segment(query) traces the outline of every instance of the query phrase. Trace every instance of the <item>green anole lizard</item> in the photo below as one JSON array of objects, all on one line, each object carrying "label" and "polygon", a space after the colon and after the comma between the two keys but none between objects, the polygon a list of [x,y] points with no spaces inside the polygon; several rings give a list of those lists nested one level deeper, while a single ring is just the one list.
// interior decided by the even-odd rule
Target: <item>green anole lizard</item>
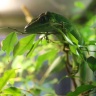
[{"label": "green anole lizard", "polygon": [[84,41],[81,34],[77,31],[73,25],[68,19],[61,15],[51,12],[45,12],[47,13],[43,13],[36,18],[35,18],[27,25],[26,25],[24,29],[25,33],[36,34],[44,34],[48,33],[49,34],[53,34],[57,36],[58,38],[59,36],[59,40],[62,42],[65,40],[63,36],[61,35],[66,35],[66,32],[70,32],[78,41],[78,44],[83,45],[84,43]]}]

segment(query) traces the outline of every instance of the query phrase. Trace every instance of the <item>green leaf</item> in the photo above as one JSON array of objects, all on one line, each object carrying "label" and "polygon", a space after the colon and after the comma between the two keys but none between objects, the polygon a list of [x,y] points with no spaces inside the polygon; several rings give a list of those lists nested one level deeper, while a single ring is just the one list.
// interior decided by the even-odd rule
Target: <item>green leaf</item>
[{"label": "green leaf", "polygon": [[69,32],[67,32],[67,35],[71,40],[73,42],[77,45],[78,45],[78,40]]},{"label": "green leaf", "polygon": [[69,45],[71,52],[76,55],[80,55],[79,54],[77,50],[77,46],[73,46],[75,45],[71,46],[73,45]]},{"label": "green leaf", "polygon": [[[42,78],[42,82],[43,81],[49,76],[50,76],[51,72],[54,73],[58,73],[59,70],[59,72],[64,69],[65,65],[63,67],[63,65],[65,61],[64,60],[64,56],[60,56],[56,58],[47,69]],[[56,80],[55,83],[57,82]],[[61,68],[61,66],[62,66],[62,67]]]},{"label": "green leaf", "polygon": [[[55,28],[57,31],[61,33],[64,38],[69,44],[74,45],[73,43],[69,38],[69,37],[64,34],[63,31],[59,30],[61,29]],[[59,40],[62,42],[62,40],[60,36]]]},{"label": "green leaf", "polygon": [[96,41],[93,40],[91,41],[86,42],[86,45],[96,45]]},{"label": "green leaf", "polygon": [[[94,34],[90,36],[89,39],[90,40],[95,40],[96,36],[96,34],[95,36]],[[95,44],[96,46],[96,41]]]},{"label": "green leaf", "polygon": [[87,62],[90,68],[93,72],[96,71],[96,58],[95,58],[92,56],[90,56],[87,60]]},{"label": "green leaf", "polygon": [[16,75],[15,70],[13,69],[11,70],[9,70],[5,72],[3,77],[1,78],[0,79],[0,90],[2,90],[2,88],[6,85],[9,80],[10,79],[15,77]]},{"label": "green leaf", "polygon": [[27,56],[27,57],[31,57],[33,52],[38,45],[41,40],[42,39],[37,40],[33,45],[32,47],[31,45],[31,48],[28,53]]},{"label": "green leaf", "polygon": [[33,44],[35,37],[35,35],[31,35],[27,36],[21,39],[20,40],[16,45],[14,48],[13,53],[14,56],[21,55],[30,50],[34,43]]},{"label": "green leaf", "polygon": [[[39,85],[35,85],[33,89],[37,90],[37,88],[39,92],[40,90],[44,92],[54,94],[55,93],[53,89],[50,87],[45,87],[44,85],[40,86]],[[32,91],[33,91],[33,90],[32,89]]]},{"label": "green leaf", "polygon": [[74,92],[70,92],[65,96],[78,96],[82,93],[90,90],[96,87],[96,86],[90,85],[82,85],[78,87],[77,87],[75,91]]},{"label": "green leaf", "polygon": [[58,96],[55,94],[46,94],[43,96]]},{"label": "green leaf", "polygon": [[72,41],[64,34],[64,37],[67,42],[72,45],[74,45]]},{"label": "green leaf", "polygon": [[2,49],[4,52],[5,50],[8,56],[12,50],[13,52],[13,49],[15,45],[16,44],[18,39],[17,40],[17,36],[15,32],[10,33],[2,42],[2,46],[3,44]]},{"label": "green leaf", "polygon": [[42,65],[46,60],[50,61],[54,58],[55,58],[57,51],[57,50],[52,49],[48,51],[47,51],[43,54],[38,56],[37,60],[36,61],[35,67],[36,66],[35,68],[38,69],[36,70],[40,69],[40,68]]},{"label": "green leaf", "polygon": [[21,96],[21,90],[15,87],[10,87],[8,88],[3,90],[2,92],[5,94],[7,94],[15,96]]},{"label": "green leaf", "polygon": [[74,5],[77,7],[78,7],[82,9],[86,8],[85,7],[85,6],[82,2],[78,1],[75,1]]}]

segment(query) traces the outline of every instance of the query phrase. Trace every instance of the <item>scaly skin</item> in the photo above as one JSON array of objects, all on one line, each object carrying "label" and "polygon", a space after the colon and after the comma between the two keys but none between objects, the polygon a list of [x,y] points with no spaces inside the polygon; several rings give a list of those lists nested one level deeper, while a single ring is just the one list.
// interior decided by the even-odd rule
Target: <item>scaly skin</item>
[{"label": "scaly skin", "polygon": [[[60,38],[60,35],[62,39],[62,34],[57,30],[56,29],[62,30],[61,31],[65,34],[67,33],[65,32],[70,32],[78,41],[80,45],[83,45],[84,43],[84,41],[81,34],[78,32],[68,19],[63,16],[60,15],[52,12],[45,12],[47,13],[43,13],[36,18],[33,19],[29,24],[25,26],[25,30],[24,28],[25,33],[36,34],[46,34],[46,32],[49,34],[56,34],[56,36]],[[64,40],[64,38],[61,40],[60,41]]]}]

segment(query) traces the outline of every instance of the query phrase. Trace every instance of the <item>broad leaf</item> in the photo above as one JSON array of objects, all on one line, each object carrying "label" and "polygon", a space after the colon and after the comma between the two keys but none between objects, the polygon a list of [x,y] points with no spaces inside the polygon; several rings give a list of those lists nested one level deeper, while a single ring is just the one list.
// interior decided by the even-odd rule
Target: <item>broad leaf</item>
[{"label": "broad leaf", "polygon": [[78,51],[77,50],[77,46],[73,45],[74,46],[70,45],[69,45],[71,52],[77,55],[79,55]]},{"label": "broad leaf", "polygon": [[2,49],[4,52],[5,50],[8,56],[12,50],[13,51],[14,46],[17,42],[17,36],[15,32],[13,32],[9,34],[2,42]]},{"label": "broad leaf", "polygon": [[95,58],[92,56],[90,56],[87,60],[87,62],[90,68],[93,72],[96,71],[96,58]]},{"label": "broad leaf", "polygon": [[37,70],[40,69],[40,68],[44,62],[48,60],[49,61],[50,61],[54,58],[55,58],[57,51],[57,50],[52,49],[48,51],[47,51],[43,54],[38,56],[37,60],[36,61],[36,65],[35,65]]},{"label": "broad leaf", "polygon": [[72,45],[74,45],[72,41],[64,34],[64,37],[67,42]]},{"label": "broad leaf", "polygon": [[91,40],[93,41],[89,41],[85,44],[88,45],[96,45],[96,41]]},{"label": "broad leaf", "polygon": [[33,44],[35,37],[35,35],[31,35],[27,36],[21,39],[20,40],[16,45],[14,48],[13,53],[14,56],[21,55],[30,50],[34,43]]},{"label": "broad leaf", "polygon": [[73,42],[77,45],[78,45],[78,40],[69,32],[67,32],[67,35],[71,40]]},{"label": "broad leaf", "polygon": [[16,75],[15,70],[9,70],[5,72],[3,77],[1,78],[0,79],[0,90],[2,90],[2,88],[6,85],[9,80],[10,79],[15,77]]},{"label": "broad leaf", "polygon": [[78,96],[82,93],[90,90],[96,87],[96,86],[90,85],[82,85],[78,87],[77,87],[75,91],[74,92],[70,92],[65,96]]},{"label": "broad leaf", "polygon": [[15,87],[10,87],[6,89],[5,89],[2,91],[3,93],[9,95],[7,94],[14,96],[21,96],[21,90]]}]

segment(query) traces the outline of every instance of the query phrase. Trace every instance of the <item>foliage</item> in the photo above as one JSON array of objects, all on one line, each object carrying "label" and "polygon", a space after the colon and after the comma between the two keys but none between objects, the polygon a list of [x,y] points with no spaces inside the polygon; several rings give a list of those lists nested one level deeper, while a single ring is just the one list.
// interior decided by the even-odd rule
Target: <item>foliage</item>
[{"label": "foliage", "polygon": [[[71,33],[67,33],[67,35],[63,34],[66,40],[69,44],[69,46],[64,49],[63,45],[58,39],[53,36],[55,35],[48,35],[48,39],[46,41],[45,35],[40,35],[38,39],[38,36],[33,34],[25,36],[19,39],[18,38],[17,34],[14,32],[10,33],[2,42],[1,46],[0,59],[0,72],[1,76],[0,81],[0,96],[50,96],[57,96],[52,85],[57,83],[61,81],[55,78],[50,80],[49,77],[51,77],[53,73],[59,72],[62,70],[67,69],[68,75],[63,77],[63,79],[67,78],[71,78],[73,82],[74,88],[75,86],[74,91],[69,92],[66,96],[77,96],[81,94],[82,94],[82,96],[88,95],[89,96],[93,91],[95,94],[96,82],[96,81],[89,81],[89,78],[87,78],[87,82],[84,77],[86,77],[88,71],[91,70],[91,71],[93,75],[96,71],[96,21],[96,16],[93,16],[84,26],[77,24],[76,24],[81,33],[84,38],[85,42],[85,45],[79,45],[77,40]],[[79,8],[84,8],[84,5],[79,2],[76,2],[75,5],[81,7]],[[77,77],[81,81],[79,85],[74,83],[75,78],[77,81]],[[89,69],[84,71],[83,72],[82,65],[85,70],[86,68],[86,63]],[[82,72],[84,76],[82,78],[82,75],[77,75],[81,73],[79,72]],[[71,70],[68,70],[69,66]],[[5,55],[5,51],[6,53],[8,55]],[[68,58],[70,57],[71,59]],[[94,77],[95,79],[95,74]]]}]

